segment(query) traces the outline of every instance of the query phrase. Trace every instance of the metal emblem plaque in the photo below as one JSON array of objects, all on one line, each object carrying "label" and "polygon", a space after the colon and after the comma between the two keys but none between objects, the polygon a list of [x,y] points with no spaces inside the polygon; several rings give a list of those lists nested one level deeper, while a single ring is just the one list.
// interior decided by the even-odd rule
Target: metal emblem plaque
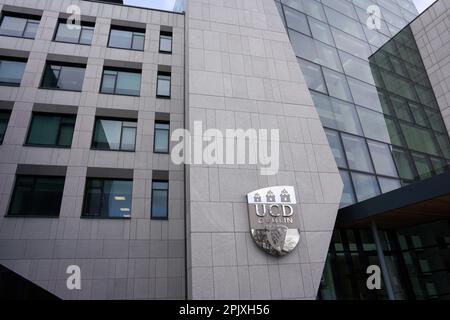
[{"label": "metal emblem plaque", "polygon": [[251,235],[256,244],[267,253],[276,256],[283,256],[293,251],[300,241],[299,218],[295,190],[293,186],[278,186],[258,190],[252,192],[247,195]]}]

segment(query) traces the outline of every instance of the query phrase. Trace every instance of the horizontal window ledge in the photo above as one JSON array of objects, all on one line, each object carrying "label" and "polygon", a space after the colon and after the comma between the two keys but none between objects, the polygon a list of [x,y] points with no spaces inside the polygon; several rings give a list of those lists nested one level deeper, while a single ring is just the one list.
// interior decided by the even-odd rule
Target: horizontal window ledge
[{"label": "horizontal window ledge", "polygon": [[140,52],[144,52],[144,50],[138,49],[126,48],[116,47],[108,46],[107,48],[113,49],[126,50]]},{"label": "horizontal window ledge", "polygon": [[53,42],[58,43],[69,44],[80,45],[87,46],[91,46],[91,44],[87,44],[74,42],[64,41],[57,40],[53,40]]},{"label": "horizontal window ledge", "polygon": [[8,214],[3,217],[8,218],[35,218],[52,219],[58,219],[59,217],[59,215],[30,215],[24,214],[18,215],[12,214]]},{"label": "horizontal window ledge", "polygon": [[103,217],[87,216],[83,216],[83,215],[79,218],[84,219],[101,220],[130,220],[131,218],[131,216],[127,217]]},{"label": "horizontal window ledge", "polygon": [[140,95],[131,95],[125,94],[111,93],[99,92],[99,94],[109,95],[118,96],[132,97],[136,98],[134,97],[140,97]]},{"label": "horizontal window ledge", "polygon": [[71,149],[71,146],[63,146],[49,145],[31,144],[23,144],[24,147],[37,148],[46,148],[63,149],[67,149],[65,150]]},{"label": "horizontal window ledge", "polygon": [[80,93],[83,91],[81,90],[64,89],[60,88],[44,87],[39,87],[39,89],[46,90],[58,91],[69,92],[75,92]]},{"label": "horizontal window ledge", "polygon": [[122,150],[112,149],[108,149],[94,148],[92,146],[90,150],[94,151],[98,151],[115,152],[119,152],[134,153],[137,151],[135,150]]}]

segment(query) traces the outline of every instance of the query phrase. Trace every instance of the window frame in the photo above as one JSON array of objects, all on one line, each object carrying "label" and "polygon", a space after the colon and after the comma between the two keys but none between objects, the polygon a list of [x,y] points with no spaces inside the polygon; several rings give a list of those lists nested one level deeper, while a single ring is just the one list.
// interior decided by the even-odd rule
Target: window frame
[{"label": "window frame", "polygon": [[[157,72],[156,91],[156,98],[161,99],[171,99],[172,91],[172,74],[171,72],[159,71]],[[159,81],[160,81],[159,77],[162,76],[170,77],[169,90],[169,94],[167,95],[163,95],[159,94]]]},{"label": "window frame", "polygon": [[53,42],[64,43],[82,45],[87,46],[91,46],[92,44],[92,38],[90,44],[82,43],[80,42],[83,30],[86,28],[91,28],[95,33],[95,23],[87,22],[81,22],[81,28],[78,37],[77,42],[64,41],[56,39],[58,34],[59,29],[61,24],[65,24],[64,20],[68,21],[65,19],[59,19],[57,25],[55,29],[54,35],[52,39]]},{"label": "window frame", "polygon": [[[153,149],[153,153],[158,154],[170,154],[170,121],[166,121],[156,120],[154,124],[154,130]],[[156,148],[156,132],[158,131],[167,131],[168,139],[168,146],[167,151],[157,151]],[[157,124],[161,124],[168,125],[168,129],[157,129],[156,126]]]},{"label": "window frame", "polygon": [[[61,211],[64,194],[66,176],[52,175],[40,175],[20,174],[16,174],[14,183],[13,187],[13,191],[9,200],[8,208],[5,217],[12,218],[59,218]],[[51,178],[58,178],[64,181],[63,185],[63,189],[61,192],[61,196],[58,213],[54,215],[30,214],[11,214],[11,210],[14,198],[17,192],[16,188],[17,186],[17,181],[19,177],[29,178],[33,178],[32,192],[35,192],[36,182],[38,178],[48,179]]]},{"label": "window frame", "polygon": [[[157,179],[153,179],[152,181],[151,202],[150,211],[151,209],[150,215],[151,213],[151,220],[168,221],[169,219],[169,191],[170,187],[169,180]],[[166,197],[166,216],[164,217],[158,217],[154,216],[153,212],[154,194],[154,190],[159,191],[166,191],[167,196]],[[154,183],[167,183],[167,189],[155,189],[154,187]]]},{"label": "window frame", "polygon": [[17,38],[28,39],[32,40],[36,39],[37,31],[36,34],[33,38],[24,36],[25,33],[29,24],[37,24],[37,28],[39,28],[40,22],[42,17],[37,15],[32,15],[5,11],[7,12],[1,12],[0,17],[0,28],[3,23],[5,17],[21,18],[22,19],[26,20],[24,29],[22,31],[21,36],[8,35],[0,33],[0,36]]},{"label": "window frame", "polygon": [[[94,127],[92,135],[91,150],[102,151],[125,152],[136,152],[137,132],[137,127],[138,123],[137,119],[128,118],[121,118],[107,117],[97,116],[99,117],[95,117],[94,123]],[[94,146],[97,126],[98,121],[101,121],[99,120],[103,120],[121,122],[120,143],[120,149],[105,149],[97,147]],[[134,139],[134,146],[133,150],[122,150],[123,136],[124,127],[125,128],[134,128],[136,129],[136,133]],[[124,122],[132,122],[136,123],[136,127],[124,126]]]},{"label": "window frame", "polygon": [[[50,90],[66,91],[73,92],[82,92],[82,88],[84,84],[85,77],[85,73],[87,65],[83,64],[74,63],[70,63],[54,61],[46,61],[40,82],[39,89]],[[58,72],[58,76],[56,80],[56,84],[60,81],[61,73],[63,67],[84,69],[83,79],[80,90],[73,89],[69,89],[53,87],[48,87],[43,85],[47,69],[47,67],[52,67],[50,66],[55,66],[60,68]]]},{"label": "window frame", "polygon": [[[115,68],[111,67],[104,67],[102,73],[99,94],[115,95],[133,97],[140,97],[141,95],[142,79],[142,70],[136,69]],[[117,89],[118,75],[120,72],[125,73],[132,73],[139,74],[140,76],[139,93],[136,95],[120,93],[116,93]],[[105,71],[115,72],[114,89],[112,93],[106,92],[102,92],[103,84],[104,83]]]},{"label": "window frame", "polygon": [[122,220],[127,220],[131,219],[132,211],[132,207],[128,217],[124,216],[120,217],[106,216],[98,216],[86,215],[87,199],[88,181],[96,180],[102,182],[100,208],[100,213],[103,206],[104,184],[105,181],[118,181],[131,182],[131,205],[133,201],[132,197],[133,193],[133,183],[134,183],[133,179],[113,178],[86,177],[83,197],[83,201],[82,210],[80,218],[85,219],[99,219]]},{"label": "window frame", "polygon": [[[38,112],[33,112],[29,126],[24,146],[31,147],[53,148],[66,149],[71,149],[73,142],[73,137],[75,129],[76,121],[76,115],[72,114],[60,114],[56,113]],[[36,115],[46,116],[50,116],[59,117],[58,131],[56,138],[57,144],[53,145],[54,144],[38,144],[30,143],[29,141],[31,134],[31,129]],[[65,120],[70,118],[74,120],[72,135],[72,142],[70,146],[59,145],[58,142],[60,138],[62,128],[69,125],[63,123],[64,118]]]},{"label": "window frame", "polygon": [[[166,54],[172,54],[173,52],[173,32],[165,31],[160,31],[159,40],[159,53]],[[167,37],[166,38],[170,37],[170,51],[164,50],[161,49],[161,41],[163,37]]]},{"label": "window frame", "polygon": [[[108,37],[107,47],[109,48],[116,49],[129,50],[141,52],[145,51],[145,41],[146,31],[145,29],[133,28],[126,27],[114,25],[111,25]],[[129,48],[119,47],[110,45],[112,30],[131,32],[131,43]],[[134,49],[133,46],[135,39],[135,34],[142,34],[144,38],[143,47],[142,49]]]}]

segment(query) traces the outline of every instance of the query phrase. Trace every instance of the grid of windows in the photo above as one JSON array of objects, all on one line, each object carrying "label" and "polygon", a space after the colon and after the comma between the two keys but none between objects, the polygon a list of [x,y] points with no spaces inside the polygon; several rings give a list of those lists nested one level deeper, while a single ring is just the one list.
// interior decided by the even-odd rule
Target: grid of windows
[{"label": "grid of windows", "polygon": [[[330,0],[312,1],[275,0],[286,27],[294,50],[327,134],[345,185],[341,206],[346,206],[445,171],[449,158],[450,143],[419,53],[408,27],[403,30],[380,50],[380,46],[397,33],[418,13],[407,1],[380,1],[370,0],[336,1]],[[367,7],[374,4],[381,8],[381,30],[370,30],[367,26]]]},{"label": "grid of windows", "polygon": [[2,14],[0,25],[0,35],[34,39],[36,35],[40,20],[40,18],[38,17],[6,12]]}]

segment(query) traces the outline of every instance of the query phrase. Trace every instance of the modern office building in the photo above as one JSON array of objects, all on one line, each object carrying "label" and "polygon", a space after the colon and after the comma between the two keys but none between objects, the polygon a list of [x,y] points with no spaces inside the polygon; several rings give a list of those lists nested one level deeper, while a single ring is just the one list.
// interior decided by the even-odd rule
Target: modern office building
[{"label": "modern office building", "polygon": [[[174,12],[123,5],[122,1],[0,0],[0,268],[63,299],[443,299],[450,296],[450,201],[450,139],[449,0],[440,0],[419,17],[411,0],[314,0],[176,1]],[[195,150],[183,151],[184,155],[193,153],[194,162],[176,163],[170,153],[177,143],[169,138],[178,129],[185,129],[202,139],[202,133],[232,129],[279,130],[279,138],[268,138],[272,146],[279,142],[279,168],[274,174],[263,174],[266,164],[225,164],[195,161]],[[267,202],[275,222],[280,224],[282,214],[273,208],[283,208],[283,222],[295,221],[295,228],[255,230],[251,204]],[[383,275],[382,290],[369,290],[366,285],[368,265],[380,265]],[[66,283],[72,266],[79,266],[80,289]],[[280,246],[276,236],[297,240]],[[78,6],[81,16],[74,18],[70,5]]]}]

